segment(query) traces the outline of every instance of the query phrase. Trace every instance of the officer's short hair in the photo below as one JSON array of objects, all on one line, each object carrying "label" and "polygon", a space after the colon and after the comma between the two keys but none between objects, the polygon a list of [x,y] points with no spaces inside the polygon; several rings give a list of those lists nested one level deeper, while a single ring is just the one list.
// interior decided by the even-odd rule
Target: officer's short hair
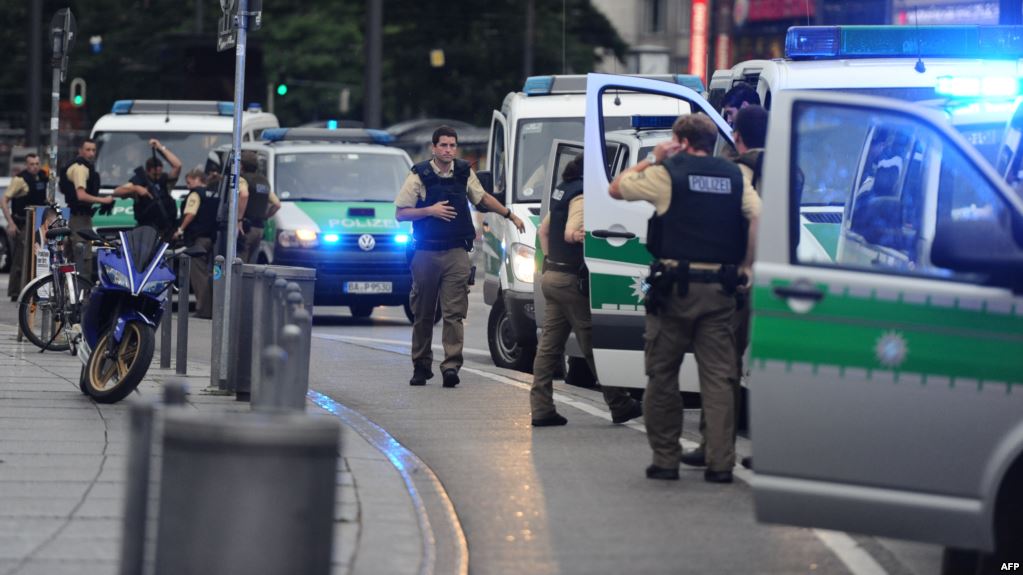
[{"label": "officer's short hair", "polygon": [[722,108],[727,107],[741,108],[743,104],[756,105],[760,105],[761,101],[759,95],[756,91],[753,86],[745,82],[741,82],[734,85],[724,96],[721,103]]},{"label": "officer's short hair", "polygon": [[162,169],[163,164],[158,158],[152,157],[146,160],[145,165],[146,170],[153,169],[158,167]]},{"label": "officer's short hair", "polygon": [[25,157],[26,161],[33,158],[39,158],[39,156],[38,154],[33,152],[34,153],[29,153],[25,155]]},{"label": "officer's short hair", "polygon": [[433,145],[438,144],[440,137],[445,136],[451,137],[455,138],[457,144],[458,139],[457,132],[451,127],[446,125],[442,125],[436,129],[433,133],[432,137],[432,141]]},{"label": "officer's short hair", "polygon": [[78,149],[80,149],[89,143],[96,144],[95,140],[91,138],[85,138],[80,141],[78,145]]},{"label": "officer's short hair", "polygon": [[686,139],[691,147],[712,155],[716,143],[718,132],[717,127],[709,117],[701,114],[687,114],[679,117],[672,126],[672,132],[679,141]]},{"label": "officer's short hair", "polygon": [[202,167],[197,166],[186,174],[186,178],[191,178],[199,181],[205,184],[207,179],[205,171]]},{"label": "officer's short hair", "polygon": [[762,107],[758,105],[750,105],[738,111],[733,122],[733,131],[741,134],[742,140],[748,148],[763,148],[765,144],[768,120],[768,112]]},{"label": "officer's short hair", "polygon": [[255,151],[249,150],[241,152],[240,161],[242,171],[247,172],[254,172],[258,171],[258,157]]},{"label": "officer's short hair", "polygon": [[583,154],[580,154],[565,165],[562,174],[562,181],[568,181],[581,178],[583,177]]}]

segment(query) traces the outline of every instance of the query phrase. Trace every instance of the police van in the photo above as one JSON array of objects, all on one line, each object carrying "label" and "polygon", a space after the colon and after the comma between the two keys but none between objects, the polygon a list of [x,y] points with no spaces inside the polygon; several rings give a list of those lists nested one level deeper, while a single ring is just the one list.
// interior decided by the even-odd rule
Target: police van
[{"label": "police van", "polygon": [[[316,306],[348,306],[353,318],[368,318],[376,306],[403,306],[410,322],[413,318],[408,302],[412,279],[405,253],[412,234],[412,223],[396,221],[394,198],[410,171],[412,163],[406,151],[388,145],[394,138],[381,130],[294,128],[264,129],[260,142],[244,143],[241,148],[257,153],[260,170],[270,181],[273,191],[281,201],[281,209],[267,221],[258,255],[258,263],[314,268],[317,272],[314,299]],[[224,146],[220,152],[225,159],[230,149]]]},{"label": "police van", "polygon": [[[756,456],[753,486],[756,515],[760,521],[848,531],[945,545],[945,573],[992,571],[990,561],[1010,561],[1023,542],[1023,202],[988,161],[936,111],[902,101],[840,92],[782,91],[774,95],[761,190],[763,196],[752,299],[750,406]],[[807,195],[823,189],[839,210],[835,254],[826,260],[804,251],[798,223]],[[591,199],[606,197],[607,176],[600,157],[585,158],[586,228],[593,234],[617,218],[624,203],[590,205]],[[624,358],[624,353],[595,350],[602,382]],[[587,115],[587,148],[601,149],[603,143],[596,113]],[[603,307],[593,300],[594,333],[619,331],[598,320]],[[592,107],[611,82],[590,82]],[[646,227],[637,221],[623,231],[641,237]],[[600,263],[586,250],[591,272]],[[633,79],[613,83],[642,89]]]},{"label": "police van", "polygon": [[[535,244],[541,204],[547,185],[546,163],[554,139],[582,141],[585,106],[585,76],[538,76],[528,78],[520,92],[508,93],[499,109],[493,112],[488,149],[488,170],[479,173],[485,186],[492,180],[492,193],[524,221],[527,230],[522,234],[506,220],[488,215],[484,218],[482,250],[484,302],[491,307],[487,327],[489,350],[496,366],[531,371],[537,341],[533,289],[536,266]],[[670,98],[621,92],[606,95],[607,123],[610,130],[628,128],[632,116],[639,114],[675,116],[691,112],[690,104]],[[696,77],[683,75],[657,77],[667,82],[692,85]]]},{"label": "police van", "polygon": [[[110,113],[103,116],[94,124],[90,137],[98,142],[95,166],[101,178],[101,193],[112,193],[113,189],[127,182],[152,154],[148,141],[154,137],[168,147],[182,162],[182,174],[177,181],[173,195],[180,201],[186,194],[185,173],[192,168],[204,165],[209,150],[232,142],[234,103],[220,101],[143,100],[120,100],[115,102]],[[135,227],[133,201],[129,199],[117,199],[110,215],[97,214],[93,220],[96,230],[114,230]],[[255,141],[264,130],[279,127],[276,116],[253,107],[242,113],[242,142]],[[166,160],[157,154],[164,164],[165,171],[170,170]]]}]

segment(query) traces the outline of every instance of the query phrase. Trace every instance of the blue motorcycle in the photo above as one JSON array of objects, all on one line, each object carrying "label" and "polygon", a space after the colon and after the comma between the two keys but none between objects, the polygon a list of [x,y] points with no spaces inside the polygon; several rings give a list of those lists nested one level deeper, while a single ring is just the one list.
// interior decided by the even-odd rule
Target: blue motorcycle
[{"label": "blue motorcycle", "polygon": [[80,335],[76,352],[83,363],[80,381],[81,390],[99,403],[114,403],[128,396],[142,381],[152,361],[155,345],[155,330],[163,316],[164,304],[175,278],[166,258],[169,246],[154,228],[143,226],[132,230],[119,232],[118,239],[108,242],[91,230],[79,234],[97,244],[98,284],[89,292],[82,316]]}]

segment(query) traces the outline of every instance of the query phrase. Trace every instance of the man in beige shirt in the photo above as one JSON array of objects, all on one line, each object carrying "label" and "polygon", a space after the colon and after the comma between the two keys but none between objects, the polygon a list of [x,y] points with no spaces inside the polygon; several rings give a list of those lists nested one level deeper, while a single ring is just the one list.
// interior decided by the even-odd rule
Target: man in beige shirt
[{"label": "man in beige shirt", "polygon": [[61,172],[59,186],[71,213],[69,224],[74,242],[83,246],[84,254],[84,269],[79,271],[88,278],[92,278],[92,252],[90,244],[77,233],[81,230],[93,228],[92,218],[94,211],[94,205],[110,205],[115,201],[113,196],[100,196],[100,177],[93,164],[97,151],[96,141],[86,138],[80,145],[77,158]]},{"label": "man in beige shirt", "polygon": [[0,201],[0,205],[7,222],[6,231],[8,238],[8,256],[11,260],[8,288],[8,294],[12,301],[16,300],[21,290],[21,279],[23,267],[23,256],[29,225],[26,216],[26,207],[46,205],[49,177],[41,171],[41,164],[39,156],[33,152],[26,156],[26,169],[14,176]]},{"label": "man in beige shirt", "polygon": [[657,260],[651,269],[647,299],[645,359],[648,382],[644,399],[644,415],[654,462],[646,469],[647,478],[677,480],[681,456],[682,404],[678,388],[678,376],[685,351],[692,349],[699,364],[700,389],[706,421],[706,482],[727,483],[733,481],[735,408],[734,377],[736,371],[735,336],[732,326],[736,290],[746,289],[753,252],[760,202],[756,192],[733,163],[712,156],[718,130],[707,116],[694,114],[681,116],[673,125],[673,140],[659,144],[649,158],[619,175],[608,189],[612,198],[652,203],[655,208],[646,245]]},{"label": "man in beige shirt", "polygon": [[468,254],[476,235],[469,211],[468,202],[484,207],[511,220],[520,231],[524,231],[524,223],[513,213],[485,191],[468,163],[455,158],[457,151],[457,133],[451,127],[443,126],[435,131],[432,138],[434,159],[414,165],[395,200],[397,221],[413,221],[414,252],[411,264],[413,285],[410,297],[410,306],[414,315],[411,356],[414,369],[410,385],[423,386],[432,376],[432,336],[434,315],[439,298],[443,320],[442,338],[445,356],[440,365],[444,387],[455,387],[460,382],[458,372],[463,362],[462,352],[464,339],[463,322],[468,310],[468,286],[471,270]]}]

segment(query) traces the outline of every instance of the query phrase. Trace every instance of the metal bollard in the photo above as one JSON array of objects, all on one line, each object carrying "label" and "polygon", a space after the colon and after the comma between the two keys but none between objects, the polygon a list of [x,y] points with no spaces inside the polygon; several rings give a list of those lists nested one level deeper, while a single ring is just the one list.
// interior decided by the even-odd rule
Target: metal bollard
[{"label": "metal bollard", "polygon": [[122,524],[123,532],[121,544],[120,575],[136,575],[143,572],[147,521],[147,509],[149,497],[151,444],[153,432],[154,406],[149,403],[139,403],[131,406],[130,419],[129,450],[127,456],[124,512]]},{"label": "metal bollard", "polygon": [[191,573],[215,573],[219,575],[265,575],[287,573],[325,575],[331,572],[339,429],[336,420],[289,413],[203,414],[176,409],[165,417],[156,547],[154,571],[156,575],[177,575]]},{"label": "metal bollard", "polygon": [[299,360],[302,344],[302,332],[298,326],[289,324],[282,329],[280,336],[281,342],[280,347],[285,351],[287,359],[280,383],[281,408],[289,409],[304,410],[305,402],[305,391],[298,392],[302,386],[298,383]]},{"label": "metal bollard", "polygon": [[295,355],[289,357],[289,363],[293,364],[292,372],[295,377],[291,385],[296,388],[295,397],[296,403],[295,408],[305,410],[305,398],[309,388],[309,381],[311,354],[311,342],[312,316],[305,308],[299,308],[294,313],[292,319],[295,326],[299,328],[300,334],[300,344]]},{"label": "metal bollard", "polygon": [[179,262],[178,277],[178,285],[179,289],[177,299],[178,306],[177,317],[177,346],[175,362],[175,372],[179,375],[187,375],[187,352],[189,308],[189,295],[191,258],[187,255],[182,255]]},{"label": "metal bollard", "polygon": [[261,354],[261,378],[255,382],[252,390],[251,405],[253,410],[274,410],[283,408],[282,390],[287,384],[285,377],[285,373],[288,356],[284,349],[277,345],[272,345],[265,348]]},{"label": "metal bollard", "polygon": [[187,385],[180,381],[169,381],[164,386],[163,392],[164,404],[168,406],[182,406],[186,404]]},{"label": "metal bollard", "polygon": [[237,387],[236,373],[234,373],[234,366],[231,360],[233,354],[238,353],[236,340],[239,332],[240,307],[238,303],[241,293],[241,268],[243,261],[236,257],[232,262],[230,270],[226,272],[231,274],[231,307],[229,317],[225,318],[227,325],[227,332],[231,337],[231,341],[221,341],[222,367],[220,376],[227,390],[235,392],[237,400],[247,400],[249,394],[247,389],[239,393]]},{"label": "metal bollard", "polygon": [[294,323],[293,319],[296,311],[303,308],[303,298],[300,290],[290,291],[290,289],[285,298],[285,316],[284,321],[286,326]]},{"label": "metal bollard", "polygon": [[279,335],[280,331],[284,326],[286,288],[288,282],[282,278],[278,278],[273,284],[272,291],[273,296],[272,300],[274,309],[273,316],[273,343],[279,343]]},{"label": "metal bollard", "polygon": [[[212,316],[211,329],[212,338],[211,355],[211,371],[209,388],[225,389],[220,385],[221,357],[220,352],[222,339],[223,313],[219,311],[215,311]],[[214,258],[211,276],[213,283],[213,309],[222,310],[224,296],[223,292],[225,283],[223,278],[225,261],[225,256],[219,255]]]},{"label": "metal bollard", "polygon": [[163,303],[163,312],[161,316],[160,333],[161,331],[160,342],[160,368],[171,368],[171,355],[172,351],[171,347],[172,331],[171,320],[172,312],[172,295],[169,290]]},{"label": "metal bollard", "polygon": [[262,351],[274,342],[272,319],[273,309],[272,292],[273,284],[277,278],[277,273],[268,267],[263,269],[262,275],[253,295],[253,311],[254,315],[253,324],[251,363],[250,370],[251,388],[254,396],[264,372],[262,366]]}]

